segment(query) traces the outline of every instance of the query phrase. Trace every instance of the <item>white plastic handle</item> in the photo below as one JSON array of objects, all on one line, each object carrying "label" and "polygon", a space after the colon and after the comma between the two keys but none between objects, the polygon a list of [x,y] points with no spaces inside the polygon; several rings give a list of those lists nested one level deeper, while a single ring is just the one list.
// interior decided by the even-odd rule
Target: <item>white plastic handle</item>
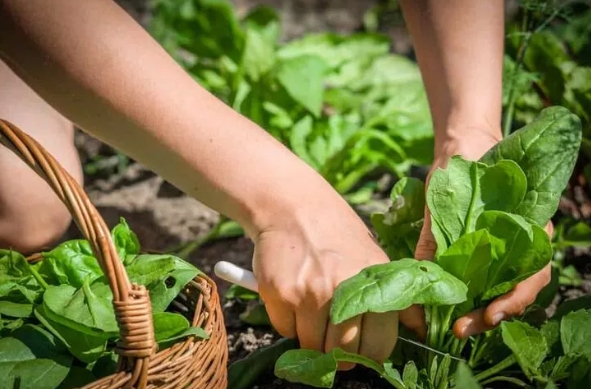
[{"label": "white plastic handle", "polygon": [[220,261],[215,265],[214,270],[215,274],[220,278],[224,280],[250,290],[258,293],[258,284],[254,276],[253,272],[242,268],[232,263],[225,261]]}]

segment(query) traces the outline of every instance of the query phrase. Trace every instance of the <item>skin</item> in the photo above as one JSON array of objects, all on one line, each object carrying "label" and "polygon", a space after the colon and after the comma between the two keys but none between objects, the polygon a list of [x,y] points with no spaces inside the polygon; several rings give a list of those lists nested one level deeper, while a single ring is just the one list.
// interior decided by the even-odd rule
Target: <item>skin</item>
[{"label": "skin", "polygon": [[[504,45],[504,0],[496,0],[467,2],[462,0],[402,0],[401,4],[409,30],[413,37],[415,50],[427,92],[435,130],[435,159],[430,173],[439,168],[444,168],[451,157],[458,155],[470,160],[477,160],[502,138],[501,125],[502,103],[502,77]],[[527,306],[534,302],[537,295],[550,281],[551,269],[549,264],[545,269],[519,284],[511,292],[494,300],[488,307],[472,312],[456,321],[453,330],[459,339],[480,333],[495,327],[503,320],[522,314]],[[415,254],[416,259],[433,260],[436,246],[431,230],[429,212],[426,208],[424,224]],[[414,306],[400,314],[400,321],[424,337],[427,329],[421,307]],[[545,229],[552,237],[553,229],[550,223]]]},{"label": "skin", "polygon": [[[335,327],[328,319],[330,301],[337,284],[368,266],[389,261],[364,223],[324,179],[260,127],[234,111],[198,85],[150,36],[111,0],[87,0],[81,3],[64,0],[0,0],[0,56],[22,80],[50,105],[80,128],[142,163],[191,196],[240,223],[255,244],[253,267],[260,291],[273,325],[282,336],[299,338],[301,347],[323,351],[338,347],[381,361],[389,355],[396,343],[399,313],[361,315]],[[443,166],[454,153],[477,158],[467,153],[482,145],[481,153],[500,138],[500,104],[503,17],[501,1],[475,2],[446,1],[444,7],[436,1],[403,1],[403,9],[413,36],[429,97],[436,133],[436,166]],[[419,307],[400,313],[400,321],[420,332],[425,323]],[[506,305],[519,304],[541,289],[541,282],[510,293]],[[432,238],[424,231],[417,254],[422,260],[433,256]],[[27,124],[26,132],[41,127],[47,132],[46,120]],[[6,209],[12,206],[8,195],[3,205]],[[353,364],[341,364],[340,369],[350,369]]]}]

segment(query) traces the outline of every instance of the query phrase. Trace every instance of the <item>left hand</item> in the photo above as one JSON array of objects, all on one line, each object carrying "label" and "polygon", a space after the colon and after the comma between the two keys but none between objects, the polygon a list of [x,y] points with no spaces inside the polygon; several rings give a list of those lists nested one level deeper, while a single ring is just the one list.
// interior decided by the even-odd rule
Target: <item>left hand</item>
[{"label": "left hand", "polygon": [[[475,310],[460,318],[454,323],[453,330],[455,336],[461,339],[481,333],[494,328],[499,325],[501,321],[523,314],[526,308],[533,303],[540,292],[551,281],[551,264],[549,263],[544,269],[516,285],[510,292],[495,299],[488,306]],[[445,168],[448,160],[455,155],[459,155],[469,160],[477,160],[499,141],[482,136],[478,130],[465,132],[472,135],[465,136],[458,140],[446,142],[437,154],[427,179],[427,184],[432,173],[438,168]],[[431,232],[431,223],[429,211],[426,207],[424,223],[415,253],[415,258],[421,260],[433,260],[437,245]],[[399,313],[399,321],[415,332],[422,338],[426,337],[427,328],[422,307],[415,305]],[[553,237],[553,225],[550,221],[545,229],[549,236]]]}]

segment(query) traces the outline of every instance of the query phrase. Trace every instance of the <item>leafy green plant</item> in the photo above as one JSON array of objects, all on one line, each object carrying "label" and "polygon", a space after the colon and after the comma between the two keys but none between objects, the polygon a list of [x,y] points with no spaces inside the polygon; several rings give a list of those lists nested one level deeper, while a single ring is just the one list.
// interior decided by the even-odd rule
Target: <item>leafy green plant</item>
[{"label": "leafy green plant", "polygon": [[[291,350],[283,354],[276,363],[275,372],[279,377],[319,387],[332,387],[338,361],[354,362],[375,370],[396,388],[419,388],[478,387],[494,382],[512,383],[524,387],[550,387],[562,381],[579,384],[590,378],[591,366],[584,326],[588,324],[591,306],[572,304],[574,309],[548,319],[543,311],[533,309],[520,319],[503,322],[499,328],[466,340],[456,339],[451,330],[454,320],[473,310],[485,306],[494,298],[508,292],[519,282],[545,268],[552,256],[552,246],[544,227],[557,210],[559,200],[576,162],[581,141],[581,121],[565,107],[551,107],[541,111],[533,121],[504,139],[487,152],[479,161],[467,161],[458,156],[451,159],[446,169],[439,169],[433,173],[424,199],[416,194],[422,190],[422,182],[409,178],[399,181],[392,192],[393,204],[387,212],[374,215],[373,221],[381,243],[392,259],[390,263],[370,267],[340,284],[335,293],[331,308],[331,321],[337,324],[362,313],[404,310],[414,304],[424,305],[429,332],[424,345],[416,342],[399,342],[391,358],[383,365],[339,349],[326,354],[305,350]],[[407,254],[414,252],[425,202],[430,207],[433,232],[438,248],[434,261],[417,261]],[[394,364],[399,361],[402,375]]]},{"label": "leafy green plant", "polygon": [[267,7],[257,7],[242,18],[238,18],[231,3],[225,0],[185,0],[176,2],[156,1],[151,32],[200,83],[236,110],[260,125],[292,150],[307,163],[322,174],[339,192],[355,203],[367,201],[375,186],[365,184],[371,173],[384,169],[400,177],[406,174],[411,164],[427,164],[431,162],[433,137],[429,110],[419,70],[415,63],[404,57],[390,53],[390,41],[383,36],[370,33],[359,33],[346,36],[329,33],[311,34],[287,43],[282,42],[280,21],[275,12]]},{"label": "leafy green plant", "polygon": [[[119,334],[112,303],[113,295],[87,240],[69,240],[42,254],[43,260],[31,265],[20,253],[8,250],[0,250],[0,388],[59,388],[64,389],[78,387],[113,372],[117,365],[113,350]],[[183,314],[167,310],[173,301],[188,282],[200,273],[198,269],[174,256],[140,254],[140,246],[136,236],[123,219],[112,231],[114,242],[131,281],[146,286],[150,293],[156,341],[161,349],[168,347],[177,340],[189,336],[207,338],[207,333],[201,328],[192,327]]]}]

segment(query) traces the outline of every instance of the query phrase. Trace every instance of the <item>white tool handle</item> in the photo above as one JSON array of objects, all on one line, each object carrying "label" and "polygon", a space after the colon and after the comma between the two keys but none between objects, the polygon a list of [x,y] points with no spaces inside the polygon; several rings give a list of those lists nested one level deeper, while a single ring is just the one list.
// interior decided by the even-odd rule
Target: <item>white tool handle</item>
[{"label": "white tool handle", "polygon": [[232,263],[225,261],[220,261],[215,265],[214,270],[215,274],[220,278],[224,280],[255,292],[258,292],[258,284],[254,276],[253,272],[242,268]]}]

